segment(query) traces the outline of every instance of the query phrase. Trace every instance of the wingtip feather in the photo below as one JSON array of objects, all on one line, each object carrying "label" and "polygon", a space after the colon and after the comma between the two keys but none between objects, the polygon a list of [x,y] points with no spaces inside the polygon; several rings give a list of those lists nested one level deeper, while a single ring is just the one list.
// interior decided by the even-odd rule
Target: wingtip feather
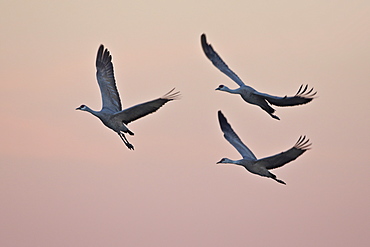
[{"label": "wingtip feather", "polygon": [[202,41],[206,41],[206,37],[205,33],[202,33],[201,35],[201,39]]},{"label": "wingtip feather", "polygon": [[209,50],[210,48],[210,44],[208,44],[207,39],[205,34],[203,33],[201,36],[201,45],[204,52],[207,56],[208,57]]},{"label": "wingtip feather", "polygon": [[178,91],[174,92],[175,88],[172,88],[172,89],[160,98],[168,100],[170,101],[171,100],[177,100],[181,98],[181,94],[180,91]]},{"label": "wingtip feather", "polygon": [[310,90],[307,83],[304,87],[303,83],[299,88],[295,96],[301,97],[303,98],[310,99],[312,100],[316,94],[317,92],[318,91],[313,92],[314,88],[313,86]]},{"label": "wingtip feather", "polygon": [[220,109],[218,112],[218,117],[220,126],[222,131],[225,133],[225,131],[230,130],[228,129],[232,129],[231,125],[228,122],[226,118],[223,113],[222,113]]},{"label": "wingtip feather", "polygon": [[108,49],[103,46],[105,45],[101,44],[98,49],[96,60],[96,64],[98,67],[99,63],[106,64],[111,62],[112,58]]},{"label": "wingtip feather", "polygon": [[311,148],[312,143],[309,143],[310,140],[304,135],[305,136],[300,136],[298,140],[294,146],[294,148],[296,148],[304,151],[312,149]]},{"label": "wingtip feather", "polygon": [[222,120],[227,121],[225,116],[224,115],[220,109],[218,112],[218,117],[220,121]]}]

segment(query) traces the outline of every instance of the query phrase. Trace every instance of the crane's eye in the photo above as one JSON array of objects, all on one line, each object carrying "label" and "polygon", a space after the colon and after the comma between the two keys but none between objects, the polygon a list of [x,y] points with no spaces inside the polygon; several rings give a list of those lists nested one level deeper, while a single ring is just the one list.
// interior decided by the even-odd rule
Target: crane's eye
[{"label": "crane's eye", "polygon": [[225,86],[223,85],[219,85],[219,88],[223,88]]}]

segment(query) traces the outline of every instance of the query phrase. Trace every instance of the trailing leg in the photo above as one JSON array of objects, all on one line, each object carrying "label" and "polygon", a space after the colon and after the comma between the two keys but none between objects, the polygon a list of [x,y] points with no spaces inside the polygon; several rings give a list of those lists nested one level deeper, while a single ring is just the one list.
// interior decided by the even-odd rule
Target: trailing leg
[{"label": "trailing leg", "polygon": [[286,185],[287,184],[283,181],[276,178],[273,178],[274,180],[282,184]]},{"label": "trailing leg", "polygon": [[269,172],[270,176],[270,178],[271,178],[280,183],[285,185],[287,184],[283,181],[276,178],[276,175],[273,174]]},{"label": "trailing leg", "polygon": [[279,120],[281,119],[277,116],[273,114],[269,113],[270,116],[275,119]]},{"label": "trailing leg", "polygon": [[128,142],[128,141],[123,133],[119,132],[118,134],[123,142],[124,142],[127,147],[131,150],[131,149],[134,150],[134,146]]},{"label": "trailing leg", "polygon": [[264,100],[261,102],[260,102],[259,106],[273,118],[279,120],[281,119],[277,116],[273,114],[276,111]]}]

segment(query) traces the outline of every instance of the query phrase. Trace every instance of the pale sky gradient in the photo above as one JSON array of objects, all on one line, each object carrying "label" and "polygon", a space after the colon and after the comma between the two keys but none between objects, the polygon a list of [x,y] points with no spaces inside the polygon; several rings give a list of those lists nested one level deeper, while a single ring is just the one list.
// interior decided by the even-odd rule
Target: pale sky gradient
[{"label": "pale sky gradient", "polygon": [[[276,246],[292,247],[331,246],[367,246],[370,241],[370,157],[370,106],[370,1],[316,1],[242,1],[238,0],[218,1],[125,1],[3,1],[0,5],[0,73],[1,77],[0,104],[1,121],[0,136],[0,247],[53,247],[148,246],[253,247]],[[95,77],[95,58],[99,44],[104,44],[112,53],[117,84],[124,108],[159,97],[174,87],[182,92],[182,99],[167,104],[156,113],[129,124],[135,136],[128,136],[136,151],[128,150],[117,135],[88,113],[74,110],[82,103],[98,111],[101,106],[100,92]],[[200,36],[206,32],[208,40],[227,63],[245,82],[263,92],[281,96],[294,94],[301,84],[308,83],[318,91],[318,98],[307,105],[289,108],[276,108],[281,121],[274,120],[257,107],[244,103],[240,97],[213,90],[221,83],[235,89],[236,84],[216,69],[204,55],[200,45]],[[293,162],[273,172],[288,185],[251,174],[240,166],[215,164],[222,158],[240,159],[239,153],[223,138],[217,119],[217,110],[222,110],[238,134],[259,158],[289,149],[301,135],[308,135],[314,147]]]}]

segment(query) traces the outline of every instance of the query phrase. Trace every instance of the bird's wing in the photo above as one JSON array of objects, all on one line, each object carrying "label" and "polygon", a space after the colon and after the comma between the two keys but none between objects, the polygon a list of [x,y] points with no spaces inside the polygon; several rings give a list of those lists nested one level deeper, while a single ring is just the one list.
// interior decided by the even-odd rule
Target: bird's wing
[{"label": "bird's wing", "polygon": [[177,99],[180,95],[180,92],[172,92],[175,90],[173,89],[160,98],[150,101],[133,106],[113,115],[113,117],[116,117],[121,121],[126,124],[127,124],[138,119],[156,111],[166,103],[169,101]]},{"label": "bird's wing", "polygon": [[313,92],[313,88],[309,89],[307,84],[304,88],[302,84],[299,89],[296,94],[296,95],[287,97],[289,96],[280,97],[258,92],[257,91],[253,92],[253,93],[262,97],[268,101],[271,104],[284,107],[285,106],[293,106],[298,105],[305,104],[313,100],[314,97],[317,92]]},{"label": "bird's wing", "polygon": [[112,58],[107,48],[104,51],[104,46],[100,44],[97,54],[96,63],[96,67],[97,71],[96,74],[98,83],[100,88],[102,100],[102,108],[113,112],[117,112],[122,110],[121,102],[118,91],[116,85],[114,75],[113,65],[111,61]]},{"label": "bird's wing", "polygon": [[231,126],[227,121],[227,120],[220,110],[219,112],[218,110],[218,117],[221,129],[223,131],[225,139],[232,145],[233,145],[242,156],[244,159],[255,160],[257,159],[250,149],[245,145],[234,131]]},{"label": "bird's wing", "polygon": [[245,85],[241,79],[235,74],[221,58],[215,51],[211,45],[207,43],[206,37],[204,33],[201,36],[201,44],[204,52],[207,57],[213,64],[215,66],[222,72],[234,81],[240,86],[241,86]]},{"label": "bird's wing", "polygon": [[274,169],[282,166],[294,160],[304,153],[306,151],[310,149],[311,143],[309,143],[309,139],[306,139],[306,136],[301,136],[298,140],[297,142],[292,148],[288,150],[275,155],[258,160],[257,163],[267,168],[268,169]]}]

